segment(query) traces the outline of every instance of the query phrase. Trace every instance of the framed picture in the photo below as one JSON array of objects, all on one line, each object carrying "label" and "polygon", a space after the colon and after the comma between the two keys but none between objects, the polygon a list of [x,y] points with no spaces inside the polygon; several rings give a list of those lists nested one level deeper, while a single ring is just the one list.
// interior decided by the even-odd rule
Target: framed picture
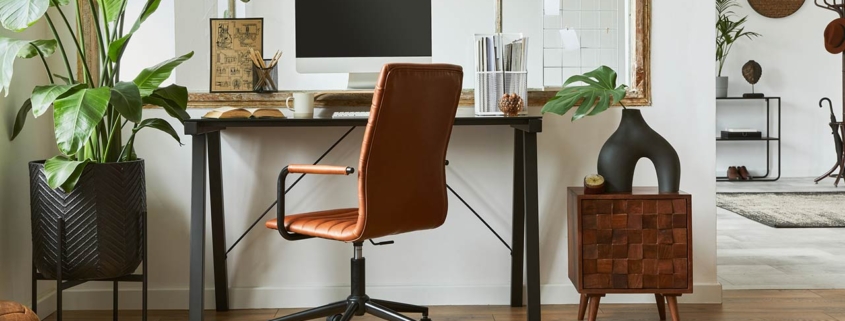
[{"label": "framed picture", "polygon": [[263,54],[263,18],[216,19],[210,19],[210,32],[211,36],[210,43],[210,92],[253,92],[253,65],[250,55],[250,48]]}]

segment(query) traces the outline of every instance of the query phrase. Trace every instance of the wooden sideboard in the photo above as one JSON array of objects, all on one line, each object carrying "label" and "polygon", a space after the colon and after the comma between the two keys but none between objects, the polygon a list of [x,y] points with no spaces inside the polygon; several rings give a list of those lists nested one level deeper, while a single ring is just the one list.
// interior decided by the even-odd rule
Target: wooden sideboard
[{"label": "wooden sideboard", "polygon": [[633,193],[584,195],[584,188],[570,187],[568,191],[568,231],[569,277],[581,295],[581,305],[579,309],[579,320],[583,320],[589,305],[589,321],[595,321],[601,297],[608,294],[643,293],[655,294],[661,320],[665,320],[664,299],[668,302],[673,321],[679,321],[677,306],[677,296],[693,292],[693,268],[691,214],[691,195],[685,193],[659,194],[656,188],[635,188]]}]

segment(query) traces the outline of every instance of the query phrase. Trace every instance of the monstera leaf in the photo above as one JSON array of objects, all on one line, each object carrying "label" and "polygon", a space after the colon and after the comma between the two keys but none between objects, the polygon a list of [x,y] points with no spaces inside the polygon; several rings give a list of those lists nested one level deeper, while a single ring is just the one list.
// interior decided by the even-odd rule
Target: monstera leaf
[{"label": "monstera leaf", "polygon": [[[617,73],[612,69],[606,66],[602,66],[597,69],[584,74],[570,77],[563,85],[564,88],[557,93],[556,96],[549,100],[542,109],[542,113],[548,112],[560,115],[564,115],[571,109],[577,105],[579,106],[572,118],[572,122],[587,116],[593,116],[605,111],[612,105],[621,101],[626,95],[627,85],[616,85],[617,77]],[[572,84],[581,82],[585,85],[569,86]]]}]

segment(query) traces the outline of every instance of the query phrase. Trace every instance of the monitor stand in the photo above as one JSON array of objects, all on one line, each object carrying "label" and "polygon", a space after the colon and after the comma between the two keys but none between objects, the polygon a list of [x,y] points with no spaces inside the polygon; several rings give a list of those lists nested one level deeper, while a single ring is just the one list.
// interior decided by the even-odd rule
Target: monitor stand
[{"label": "monitor stand", "polygon": [[348,81],[348,89],[355,90],[370,90],[375,89],[379,78],[380,73],[350,73]]}]

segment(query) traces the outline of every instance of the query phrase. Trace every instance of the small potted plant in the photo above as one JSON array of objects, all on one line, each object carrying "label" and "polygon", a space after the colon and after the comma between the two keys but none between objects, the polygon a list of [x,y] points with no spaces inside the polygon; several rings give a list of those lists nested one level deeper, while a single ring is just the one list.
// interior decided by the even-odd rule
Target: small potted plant
[{"label": "small potted plant", "polygon": [[572,122],[587,116],[595,116],[607,110],[616,103],[623,107],[622,119],[618,128],[602,147],[598,161],[598,172],[605,180],[605,188],[608,193],[632,192],[634,171],[637,163],[641,158],[650,158],[654,164],[658,175],[659,189],[661,193],[678,192],[680,181],[680,161],[674,148],[645,122],[640,110],[625,107],[622,101],[626,97],[628,87],[623,84],[617,86],[617,72],[605,65],[584,74],[570,77],[559,92],[544,105],[542,112],[564,115],[578,105],[573,117]]},{"label": "small potted plant", "polygon": [[[141,261],[142,215],[146,214],[146,199],[144,161],[135,155],[134,143],[137,132],[150,128],[162,131],[179,142],[179,134],[165,119],[143,119],[142,109],[145,104],[163,107],[172,116],[180,120],[190,118],[186,112],[188,96],[187,88],[175,85],[160,87],[176,67],[193,56],[192,52],[145,69],[131,81],[120,81],[121,61],[127,45],[143,22],[155,12],[161,0],[147,0],[139,17],[133,19],[126,15],[127,0],[89,1],[91,6],[79,6],[77,1],[63,0],[0,0],[0,24],[7,30],[22,31],[44,19],[53,35],[52,39],[29,40],[0,37],[0,91],[8,94],[13,74],[13,65],[16,58],[40,58],[49,83],[36,87],[18,112],[11,140],[19,134],[29,113],[37,117],[44,116],[52,109],[56,141],[60,154],[45,161],[34,161],[29,164],[34,262],[41,273],[48,277],[55,277],[57,260],[63,262],[63,280],[91,280],[117,277],[132,273]],[[75,22],[65,14],[90,9],[96,36],[93,47],[83,48]],[[60,56],[65,71],[53,71],[46,60],[52,55]],[[78,59],[71,54],[77,55],[84,71],[76,75],[71,67]],[[56,250],[55,241],[63,237],[65,247]],[[98,52],[98,58],[88,57],[87,52]],[[69,38],[58,37],[61,32],[69,33]],[[64,232],[59,236],[60,225]],[[125,138],[124,129],[130,134]]]},{"label": "small potted plant", "polygon": [[729,9],[736,7],[740,7],[735,0],[716,0],[717,19],[716,24],[717,37],[716,40],[716,60],[718,63],[718,71],[716,80],[717,98],[723,98],[728,96],[728,77],[723,77],[722,72],[725,62],[735,42],[742,38],[751,39],[762,36],[755,32],[746,31],[743,26],[747,19],[747,15],[738,20],[734,20],[736,14]]}]

